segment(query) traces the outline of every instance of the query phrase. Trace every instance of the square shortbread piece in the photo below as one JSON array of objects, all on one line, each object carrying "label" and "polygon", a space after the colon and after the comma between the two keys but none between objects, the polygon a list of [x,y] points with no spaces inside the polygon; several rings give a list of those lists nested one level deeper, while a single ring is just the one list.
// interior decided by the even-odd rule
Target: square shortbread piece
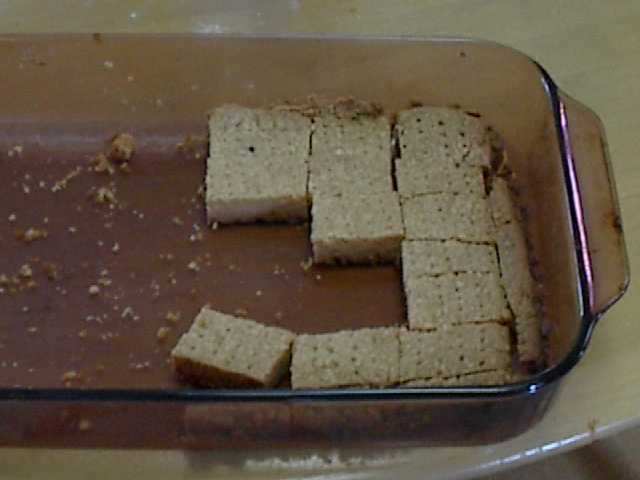
[{"label": "square shortbread piece", "polygon": [[482,168],[490,165],[490,143],[488,134],[481,121],[459,110],[436,107],[420,107],[400,112],[394,134],[399,145],[400,157],[395,160],[398,189],[401,196],[413,196],[417,194],[446,192],[464,194],[468,193],[485,196],[485,189]]},{"label": "square shortbread piece", "polygon": [[448,378],[454,376],[493,370],[505,370],[511,365],[511,350],[508,326],[492,323],[479,325],[466,325],[444,328],[431,332],[423,332],[411,330],[401,330],[399,335],[400,343],[400,382]]},{"label": "square shortbread piece", "polygon": [[459,167],[474,166],[483,166],[488,167],[490,163],[490,141],[487,130],[481,121],[477,118],[457,109],[437,107],[419,107],[400,112],[397,119],[396,131],[401,153],[401,158],[421,158],[428,162],[437,162],[446,161]]},{"label": "square shortbread piece", "polygon": [[352,155],[370,159],[374,161],[381,160],[390,161],[391,155],[391,130],[389,120],[383,116],[356,115],[340,117],[329,113],[322,113],[313,119],[313,131],[311,151],[313,155]]},{"label": "square shortbread piece", "polygon": [[209,124],[210,140],[210,155],[207,161],[206,192],[207,214],[209,223],[240,223],[260,220],[273,221],[288,221],[305,220],[308,216],[307,188],[309,143],[311,132],[311,120],[295,112],[250,109],[231,105],[218,108],[211,113]]},{"label": "square shortbread piece", "polygon": [[423,157],[409,156],[395,159],[395,171],[399,194],[406,197],[427,193],[448,193],[471,194],[485,197],[485,187],[483,174],[480,167],[454,164],[445,159],[435,159]]},{"label": "square shortbread piece", "polygon": [[498,273],[459,273],[457,274],[445,274],[435,277],[406,277],[404,286],[407,299],[408,317],[409,326],[413,329],[434,329],[449,325],[506,320],[512,319]]},{"label": "square shortbread piece", "polygon": [[519,357],[522,362],[538,362],[541,358],[541,322],[534,306],[535,290],[535,284],[531,275],[524,232],[520,224],[515,222],[503,225],[497,229],[496,240],[500,258],[500,265],[502,276],[502,280],[511,309],[514,313]]},{"label": "square shortbread piece", "polygon": [[334,196],[330,197],[319,196],[314,199],[312,210],[312,224],[311,239],[315,263],[373,263],[395,261],[399,256],[403,228],[398,196],[394,191],[384,194]]},{"label": "square shortbread piece", "polygon": [[294,342],[291,369],[291,381],[293,389],[331,388],[348,387],[385,387],[397,381],[399,365],[399,351],[398,328],[373,328],[314,335],[299,335]]},{"label": "square shortbread piece", "polygon": [[235,317],[203,307],[188,331],[181,337],[171,354],[177,371],[181,376],[197,385],[212,387],[274,387],[287,371],[290,359],[291,346],[295,337],[293,333],[281,328],[265,326],[254,321]]},{"label": "square shortbread piece", "polygon": [[423,276],[434,276],[446,273],[473,272],[482,273],[499,272],[495,246],[491,245],[465,243],[454,240],[405,240],[402,244],[402,258],[403,276],[407,278],[412,277],[417,278]]},{"label": "square shortbread piece", "polygon": [[494,228],[487,199],[480,196],[442,193],[444,194],[428,194],[402,199],[402,207],[406,239],[413,240],[417,239],[430,240],[459,240],[473,242],[487,242],[492,243],[494,239]]},{"label": "square shortbread piece", "polygon": [[389,193],[393,191],[391,164],[390,156],[374,155],[370,156],[350,154],[339,155],[324,153],[313,154],[309,159],[309,193],[311,197],[357,194]]}]

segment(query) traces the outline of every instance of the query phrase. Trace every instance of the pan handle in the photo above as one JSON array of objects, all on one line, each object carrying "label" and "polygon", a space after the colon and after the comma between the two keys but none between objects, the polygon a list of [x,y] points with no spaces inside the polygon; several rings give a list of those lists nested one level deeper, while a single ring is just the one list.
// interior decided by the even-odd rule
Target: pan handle
[{"label": "pan handle", "polygon": [[574,182],[572,202],[578,217],[578,234],[582,236],[583,256],[591,295],[589,308],[594,317],[598,318],[624,294],[629,285],[629,268],[624,239],[621,215],[603,126],[601,121],[593,111],[560,91],[561,109],[561,121],[563,125],[566,147],[569,151],[571,172],[569,180]]}]

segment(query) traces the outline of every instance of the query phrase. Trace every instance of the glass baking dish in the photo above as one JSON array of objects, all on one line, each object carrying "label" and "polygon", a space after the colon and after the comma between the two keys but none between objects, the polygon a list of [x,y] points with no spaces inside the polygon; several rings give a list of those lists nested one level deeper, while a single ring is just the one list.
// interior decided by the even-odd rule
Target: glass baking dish
[{"label": "glass baking dish", "polygon": [[[39,280],[32,290],[0,295],[0,384],[0,446],[280,450],[306,447],[482,444],[500,441],[523,432],[542,417],[562,379],[582,357],[598,319],[624,293],[629,279],[619,210],[602,127],[595,114],[560,91],[542,67],[520,53],[494,43],[462,39],[303,37],[198,35],[175,36],[95,35],[0,36],[0,169],[2,177],[0,273],[16,271],[24,261],[46,266],[54,256],[63,279]],[[309,255],[306,227],[231,227],[200,243],[186,241],[203,214],[196,191],[202,180],[206,150],[206,111],[227,101],[255,107],[304,100],[309,93],[331,98],[351,96],[379,102],[388,113],[417,104],[457,106],[478,114],[502,136],[526,217],[533,272],[542,287],[547,369],[520,383],[495,387],[292,391],[287,389],[240,391],[192,390],[176,384],[162,358],[205,301],[230,311],[245,308],[258,320],[304,331],[329,331],[347,324],[350,328],[397,322],[404,314],[398,271],[391,268],[302,271],[297,264]],[[86,173],[87,162],[105,149],[112,135],[125,131],[134,133],[139,147],[130,174],[105,179]],[[111,297],[130,315],[91,315],[95,303],[86,292],[87,285],[103,275],[122,290]],[[106,213],[86,203],[86,194],[113,180],[129,209]],[[164,344],[156,340],[156,332],[171,309],[183,313]],[[174,257],[174,290],[158,281],[169,253]],[[37,226],[48,229],[48,237],[23,246],[24,229]],[[210,267],[196,276],[184,266],[194,258]],[[60,192],[52,194],[50,186],[67,178]],[[270,269],[276,265],[287,273],[284,281]]]}]

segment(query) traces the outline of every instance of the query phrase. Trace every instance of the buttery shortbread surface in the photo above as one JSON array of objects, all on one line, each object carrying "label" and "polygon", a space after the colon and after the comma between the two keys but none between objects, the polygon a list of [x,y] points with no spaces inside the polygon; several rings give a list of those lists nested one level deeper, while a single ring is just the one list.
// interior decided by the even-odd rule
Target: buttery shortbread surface
[{"label": "buttery shortbread surface", "polygon": [[437,162],[429,163],[423,158],[415,157],[396,158],[395,165],[396,177],[400,194],[406,197],[428,193],[449,193],[481,195],[485,196],[485,190],[483,174],[481,168],[474,166],[457,166],[444,162]]},{"label": "buttery shortbread surface", "polygon": [[398,196],[394,191],[384,194],[320,196],[314,199],[312,210],[311,239],[315,263],[374,263],[395,261],[399,256],[403,230],[401,213]]},{"label": "buttery shortbread surface", "polygon": [[511,316],[498,273],[469,273],[449,273],[438,276],[408,277],[404,286],[407,299],[408,320],[410,329],[435,329],[460,324],[509,320]]},{"label": "buttery shortbread surface", "polygon": [[385,387],[394,383],[398,380],[399,360],[399,348],[398,329],[393,327],[387,328],[369,328],[351,331],[311,335],[299,335],[294,342],[291,369],[291,381],[293,389],[355,387]]},{"label": "buttery shortbread surface", "polygon": [[405,238],[411,240],[421,239],[426,240],[455,240],[494,243],[494,227],[487,199],[478,195],[466,195],[442,193],[440,194],[426,194],[402,199],[402,207],[405,230]]},{"label": "buttery shortbread surface", "polygon": [[446,273],[468,272],[485,273],[499,273],[495,246],[491,245],[466,243],[453,240],[405,240],[402,244],[402,260],[403,276],[405,280],[411,277],[434,276]]},{"label": "buttery shortbread surface", "polygon": [[490,166],[490,144],[486,128],[479,119],[461,110],[448,108],[434,107],[417,107],[399,113],[396,128],[400,145],[401,158],[422,156],[435,161],[446,158],[453,163],[458,163],[462,166]]},{"label": "buttery shortbread surface", "polygon": [[209,223],[245,223],[259,220],[274,221],[289,221],[306,220],[308,213],[307,190],[309,143],[311,128],[311,119],[294,112],[253,109],[228,105],[214,110],[209,119],[210,150],[207,162],[206,189],[207,214]]},{"label": "buttery shortbread surface", "polygon": [[389,162],[391,157],[391,134],[389,120],[383,116],[357,115],[341,117],[335,115],[331,112],[324,112],[314,118],[312,145],[312,155],[348,155],[371,158],[375,160],[383,160]]},{"label": "buttery shortbread surface", "polygon": [[398,189],[401,196],[413,196],[417,194],[432,193],[484,194],[484,184],[482,170],[490,165],[490,144],[487,132],[482,122],[462,111],[448,108],[430,107],[419,107],[400,112],[395,129],[400,155],[395,161]]},{"label": "buttery shortbread surface", "polygon": [[400,383],[419,380],[445,379],[457,376],[491,371],[495,372],[507,370],[511,361],[510,344],[508,327],[498,324],[493,323],[478,325],[464,325],[439,329],[433,332],[425,332],[406,330],[400,330]]},{"label": "buttery shortbread surface", "polygon": [[239,318],[209,309],[203,308],[188,331],[182,336],[172,353],[176,370],[183,377],[199,385],[213,387],[274,387],[288,370],[292,343],[295,337],[293,333],[281,328],[266,326],[251,320]]},{"label": "buttery shortbread surface", "polygon": [[335,154],[325,153],[315,153],[309,159],[309,193],[313,200],[319,196],[330,196],[356,194],[392,193],[393,189],[390,157],[382,155]]},{"label": "buttery shortbread surface", "polygon": [[535,285],[529,269],[528,252],[522,226],[518,223],[509,223],[498,228],[496,237],[498,249],[500,253],[500,266],[502,274],[502,280],[510,306],[514,313],[519,359],[524,362],[538,362],[541,356],[541,327],[534,303],[535,291]]},{"label": "buttery shortbread surface", "polygon": [[338,116],[333,111],[322,113],[314,119],[310,162],[309,192],[312,197],[351,194],[391,193],[393,189],[392,182],[390,124],[387,118],[382,116],[355,115]]}]

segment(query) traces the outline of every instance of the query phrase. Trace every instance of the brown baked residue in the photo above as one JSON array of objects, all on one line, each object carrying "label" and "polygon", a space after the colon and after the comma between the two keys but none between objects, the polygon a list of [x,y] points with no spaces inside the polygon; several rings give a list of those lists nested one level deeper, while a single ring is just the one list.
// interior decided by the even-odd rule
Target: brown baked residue
[{"label": "brown baked residue", "polygon": [[383,109],[379,102],[360,100],[350,96],[342,97],[332,100],[326,99],[315,95],[311,95],[306,98],[306,101],[299,103],[290,103],[286,102],[272,107],[276,111],[287,111],[296,112],[309,117],[314,117],[323,114],[333,115],[339,118],[348,119],[354,119],[360,117],[377,117],[383,115]]},{"label": "brown baked residue", "polygon": [[184,140],[176,145],[177,150],[182,154],[187,155],[191,155],[195,158],[198,159],[203,157],[205,149],[207,143],[207,139],[203,137],[199,137],[194,135],[188,134],[184,139]]},{"label": "brown baked residue", "polygon": [[107,187],[101,187],[96,190],[91,192],[90,191],[90,196],[94,203],[99,204],[116,204],[117,200],[114,191]]},{"label": "brown baked residue", "polygon": [[56,182],[54,184],[50,190],[54,193],[64,189],[67,187],[69,181],[79,175],[82,171],[82,167],[76,167],[75,169],[66,174],[63,178]]},{"label": "brown baked residue", "polygon": [[111,159],[119,163],[129,162],[134,156],[136,149],[136,145],[135,138],[130,133],[119,133],[112,138],[111,145],[111,150],[109,156]]},{"label": "brown baked residue", "polygon": [[15,235],[16,239],[23,242],[28,244],[33,242],[37,240],[47,238],[48,234],[46,230],[31,227],[25,231],[21,230],[16,230]]},{"label": "brown baked residue", "polygon": [[89,162],[93,171],[97,173],[108,173],[109,175],[113,175],[115,171],[115,168],[107,156],[101,153],[93,157]]}]

